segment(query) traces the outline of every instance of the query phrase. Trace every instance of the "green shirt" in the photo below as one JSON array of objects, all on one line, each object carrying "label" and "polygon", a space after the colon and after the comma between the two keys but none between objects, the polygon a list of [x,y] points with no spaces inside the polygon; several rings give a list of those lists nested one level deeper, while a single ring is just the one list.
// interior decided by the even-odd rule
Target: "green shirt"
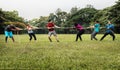
[{"label": "green shirt", "polygon": [[100,28],[100,24],[98,23],[97,22],[94,26],[94,30],[95,32],[99,32]]}]

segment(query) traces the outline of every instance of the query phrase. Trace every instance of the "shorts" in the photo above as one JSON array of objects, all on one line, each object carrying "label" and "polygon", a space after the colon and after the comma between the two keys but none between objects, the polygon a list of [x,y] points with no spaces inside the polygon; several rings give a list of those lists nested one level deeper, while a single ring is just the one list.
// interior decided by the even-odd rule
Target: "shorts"
[{"label": "shorts", "polygon": [[10,31],[5,31],[5,36],[8,37],[8,35],[11,39],[13,36],[13,35],[12,31],[8,32]]},{"label": "shorts", "polygon": [[51,36],[53,34],[54,36],[58,36],[57,35],[55,31],[49,31],[48,35]]}]

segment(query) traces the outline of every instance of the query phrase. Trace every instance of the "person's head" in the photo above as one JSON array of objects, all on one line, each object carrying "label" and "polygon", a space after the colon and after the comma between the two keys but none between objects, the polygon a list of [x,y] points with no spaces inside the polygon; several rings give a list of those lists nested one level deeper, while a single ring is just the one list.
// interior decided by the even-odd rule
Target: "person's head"
[{"label": "person's head", "polygon": [[27,27],[31,27],[30,24],[26,24]]},{"label": "person's head", "polygon": [[74,22],[74,26],[77,26],[79,24],[75,23]]},{"label": "person's head", "polygon": [[99,21],[96,21],[94,22],[99,23]]},{"label": "person's head", "polygon": [[14,27],[14,25],[12,24],[10,24],[7,26]]},{"label": "person's head", "polygon": [[108,24],[111,24],[110,20],[109,22],[108,20]]},{"label": "person's head", "polygon": [[49,18],[48,22],[52,22],[51,18],[50,20]]},{"label": "person's head", "polygon": [[13,24],[9,24],[8,26],[13,26]]}]

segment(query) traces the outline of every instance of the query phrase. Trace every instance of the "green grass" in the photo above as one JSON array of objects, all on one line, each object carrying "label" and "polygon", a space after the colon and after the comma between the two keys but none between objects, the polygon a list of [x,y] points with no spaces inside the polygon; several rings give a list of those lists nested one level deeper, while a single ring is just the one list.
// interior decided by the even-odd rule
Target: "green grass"
[{"label": "green grass", "polygon": [[[114,41],[111,40],[113,39],[109,36],[108,36],[102,41],[94,41],[96,40],[91,41],[90,38],[90,34],[87,34],[83,35],[83,41],[81,41],[75,42],[75,39],[76,35],[74,34],[62,34],[58,35],[60,42],[56,42],[55,38],[53,37],[52,36],[53,42],[51,43],[49,42],[46,34],[40,34],[38,35],[37,36],[37,41],[32,40],[34,41],[29,42],[29,36],[27,35],[15,35],[14,37],[16,41],[15,43],[12,42],[10,38],[9,37],[8,43],[5,43],[4,40],[4,35],[0,35],[0,69],[28,69],[33,70],[31,69],[37,70],[35,69],[44,70],[120,70],[120,35],[118,34],[116,34],[116,40]],[[103,36],[99,34],[97,37],[99,39]]]}]

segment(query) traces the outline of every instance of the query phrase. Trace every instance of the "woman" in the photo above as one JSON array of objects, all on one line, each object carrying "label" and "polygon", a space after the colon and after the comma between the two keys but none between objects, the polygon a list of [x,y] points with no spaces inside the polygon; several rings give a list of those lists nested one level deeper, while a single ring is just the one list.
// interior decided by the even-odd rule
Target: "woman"
[{"label": "woman", "polygon": [[82,26],[80,24],[76,23],[74,25],[75,27],[78,31],[76,36],[76,40],[77,42],[79,37],[82,42],[82,37],[81,36],[84,32],[84,30]]},{"label": "woman", "polygon": [[31,42],[32,38],[33,36],[35,41],[36,39],[37,41],[34,31],[33,33],[33,29],[28,23],[27,28],[27,29],[30,39],[29,39]]}]

